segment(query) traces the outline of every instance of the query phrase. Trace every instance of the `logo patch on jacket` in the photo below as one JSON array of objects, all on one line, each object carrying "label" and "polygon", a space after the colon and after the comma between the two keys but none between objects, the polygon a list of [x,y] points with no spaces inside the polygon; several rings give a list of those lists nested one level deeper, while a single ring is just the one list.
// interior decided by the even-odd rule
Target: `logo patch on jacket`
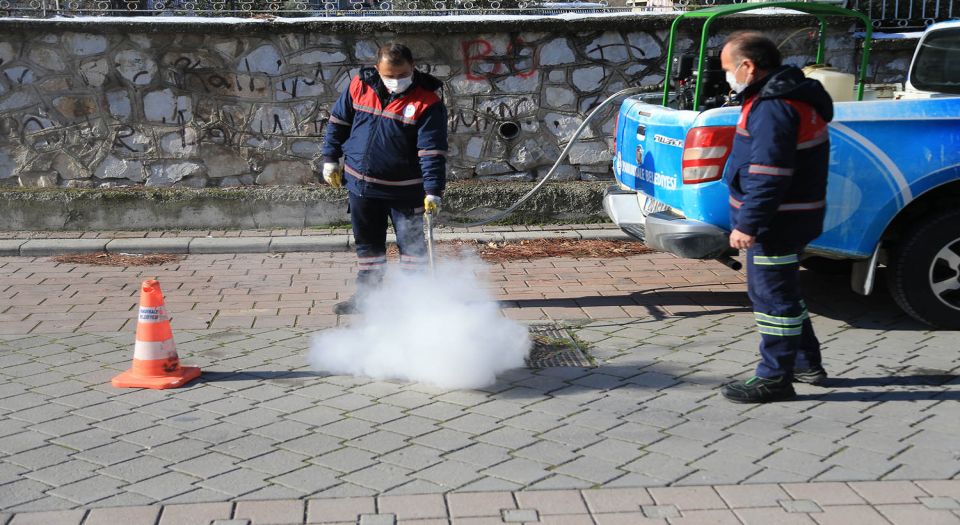
[{"label": "logo patch on jacket", "polygon": [[404,118],[412,119],[416,113],[417,108],[412,104],[408,104],[405,108],[403,114]]}]

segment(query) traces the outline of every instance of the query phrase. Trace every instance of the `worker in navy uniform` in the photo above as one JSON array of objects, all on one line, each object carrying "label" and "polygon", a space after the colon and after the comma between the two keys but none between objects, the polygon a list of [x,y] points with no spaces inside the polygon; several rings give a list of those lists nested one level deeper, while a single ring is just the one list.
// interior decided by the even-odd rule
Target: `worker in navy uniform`
[{"label": "worker in navy uniform", "polygon": [[799,279],[799,257],[805,246],[821,234],[825,212],[829,153],[828,123],[833,117],[832,99],[818,81],[806,78],[798,68],[781,65],[781,54],[771,40],[755,31],[733,34],[725,43],[721,53],[721,62],[732,90],[736,92],[742,106],[730,159],[723,177],[730,190],[731,227],[730,247],[746,251],[748,290],[761,339],[760,348],[761,359],[752,378],[723,386],[721,394],[733,402],[758,403],[789,399],[795,396],[792,381],[820,384],[828,377],[821,363],[820,344],[816,337],[801,293]]},{"label": "worker in navy uniform", "polygon": [[399,246],[401,269],[416,271],[425,268],[427,252],[423,228],[423,213],[439,213],[446,178],[447,112],[439,91],[443,84],[436,78],[416,70],[411,50],[402,44],[390,43],[378,48],[376,67],[362,68],[332,108],[323,151],[323,178],[333,187],[346,186],[349,193],[349,207],[359,266],[356,295],[334,307],[337,314],[355,313],[358,297],[382,282],[386,261],[386,240],[388,220],[393,224]]}]

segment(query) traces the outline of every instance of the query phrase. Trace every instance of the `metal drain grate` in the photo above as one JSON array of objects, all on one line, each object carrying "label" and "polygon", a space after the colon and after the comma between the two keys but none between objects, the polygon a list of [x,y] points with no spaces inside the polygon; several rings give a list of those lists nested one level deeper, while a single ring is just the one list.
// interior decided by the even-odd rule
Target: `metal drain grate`
[{"label": "metal drain grate", "polygon": [[530,326],[529,332],[534,345],[526,360],[527,368],[537,369],[552,367],[591,367],[595,366],[592,360],[569,333],[566,328],[554,324]]}]

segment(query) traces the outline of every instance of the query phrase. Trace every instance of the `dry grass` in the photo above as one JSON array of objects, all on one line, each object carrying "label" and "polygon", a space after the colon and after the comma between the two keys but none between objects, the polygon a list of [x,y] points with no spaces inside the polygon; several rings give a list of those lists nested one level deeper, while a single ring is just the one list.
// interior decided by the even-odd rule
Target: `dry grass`
[{"label": "dry grass", "polygon": [[510,242],[479,243],[468,241],[459,241],[444,243],[437,249],[441,253],[451,253],[465,249],[473,249],[484,261],[495,263],[510,261],[558,257],[581,258],[606,258],[625,257],[653,252],[641,243],[632,241],[545,239],[544,239]]},{"label": "dry grass", "polygon": [[54,256],[52,260],[59,263],[125,267],[132,266],[147,266],[160,265],[182,260],[184,256],[173,254],[139,254],[117,253],[90,253],[86,254],[77,254]]}]

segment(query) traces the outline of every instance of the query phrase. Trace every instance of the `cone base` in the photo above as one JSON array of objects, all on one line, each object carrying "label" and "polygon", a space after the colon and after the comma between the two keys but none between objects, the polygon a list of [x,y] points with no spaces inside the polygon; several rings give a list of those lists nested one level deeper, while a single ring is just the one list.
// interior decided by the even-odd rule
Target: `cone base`
[{"label": "cone base", "polygon": [[177,371],[169,375],[160,377],[147,377],[134,375],[131,370],[123,372],[114,377],[111,382],[114,387],[121,388],[138,388],[163,389],[180,387],[201,375],[201,371],[199,367],[180,367]]}]

